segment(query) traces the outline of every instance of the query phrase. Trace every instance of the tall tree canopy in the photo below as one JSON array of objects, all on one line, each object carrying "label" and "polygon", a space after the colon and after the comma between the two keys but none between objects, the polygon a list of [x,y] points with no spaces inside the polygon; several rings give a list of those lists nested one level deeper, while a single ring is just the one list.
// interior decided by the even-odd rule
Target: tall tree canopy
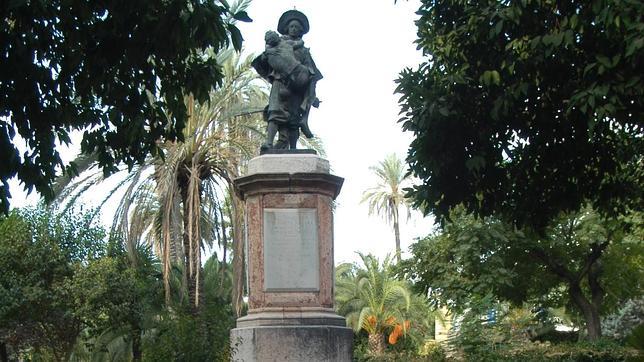
[{"label": "tall tree canopy", "polygon": [[[145,155],[160,153],[158,141],[181,139],[186,117],[185,94],[192,93],[198,100],[205,101],[212,87],[222,80],[222,72],[214,58],[201,56],[206,49],[220,50],[230,42],[239,50],[243,39],[233,20],[251,21],[245,12],[235,10],[240,1],[228,7],[226,0],[184,1],[113,0],[92,2],[74,0],[32,1],[4,1],[0,8],[0,148],[3,161],[0,166],[0,210],[8,210],[8,179],[17,175],[30,192],[34,187],[46,197],[52,197],[51,184],[58,167],[74,174],[75,165],[64,165],[56,148],[56,143],[70,143],[70,130],[84,130],[82,152],[97,153],[99,164],[107,174],[113,172],[120,161],[130,166],[145,159]],[[28,149],[21,155],[12,141],[16,133],[26,140]]]},{"label": "tall tree canopy", "polygon": [[413,257],[404,262],[410,277],[417,282],[416,287],[437,303],[447,305],[458,312],[472,307],[472,301],[480,300],[488,295],[517,305],[529,301],[545,306],[571,305],[583,317],[590,339],[598,339],[601,335],[600,316],[606,314],[626,300],[641,297],[643,290],[641,281],[644,277],[644,272],[641,268],[644,248],[642,237],[644,225],[641,212],[609,220],[603,219],[593,210],[585,208],[580,212],[561,216],[546,228],[545,237],[523,232],[492,217],[477,218],[465,213],[462,207],[452,210],[451,221],[445,224],[443,231],[419,241],[411,247]]},{"label": "tall tree canopy", "polygon": [[428,58],[417,70],[406,69],[401,74],[397,91],[401,93],[402,127],[416,136],[407,154],[412,173],[424,181],[412,191],[417,205],[445,218],[453,206],[463,203],[470,210],[482,215],[501,214],[514,223],[541,230],[561,212],[577,210],[588,201],[603,214],[618,213],[628,206],[641,207],[644,172],[643,150],[644,84],[642,73],[644,66],[644,4],[640,1],[563,1],[535,0],[509,1],[437,1],[423,0],[419,11],[417,44]]}]

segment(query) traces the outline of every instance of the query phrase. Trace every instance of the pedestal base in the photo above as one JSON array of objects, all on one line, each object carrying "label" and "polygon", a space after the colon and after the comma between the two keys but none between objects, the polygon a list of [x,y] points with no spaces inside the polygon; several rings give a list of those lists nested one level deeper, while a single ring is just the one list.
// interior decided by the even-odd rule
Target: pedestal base
[{"label": "pedestal base", "polygon": [[316,308],[262,308],[249,311],[248,315],[238,319],[236,328],[231,331],[231,345],[234,350],[233,361],[247,362],[254,361],[262,362],[267,361],[352,361],[352,353],[353,331],[347,327],[345,318],[336,314],[333,309],[325,308]]},{"label": "pedestal base", "polygon": [[353,332],[350,328],[338,326],[318,325],[294,325],[292,326],[260,326],[236,328],[231,331],[231,344],[234,350],[232,361],[247,362],[255,361],[264,362],[274,361],[295,362],[324,362],[329,361],[348,362],[352,360],[352,352]]},{"label": "pedestal base", "polygon": [[235,191],[245,201],[248,284],[248,315],[237,320],[237,327],[231,331],[232,360],[250,362],[288,361],[297,362],[333,361],[348,362],[352,360],[353,331],[346,327],[346,320],[334,312],[333,288],[334,274],[333,249],[333,216],[332,201],[339,193],[343,179],[329,173],[329,162],[313,154],[276,153],[259,156],[249,161],[248,175],[235,179]]}]

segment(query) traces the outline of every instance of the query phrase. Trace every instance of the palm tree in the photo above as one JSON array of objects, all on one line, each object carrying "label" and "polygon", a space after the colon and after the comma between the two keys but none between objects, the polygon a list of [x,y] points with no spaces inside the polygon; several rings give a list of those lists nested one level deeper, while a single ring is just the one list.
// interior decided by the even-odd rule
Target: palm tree
[{"label": "palm tree", "polygon": [[[261,114],[267,101],[267,88],[251,68],[252,56],[242,59],[230,49],[217,55],[217,62],[222,65],[224,77],[218,88],[210,94],[209,102],[198,105],[190,94],[186,98],[188,117],[184,131],[184,142],[166,142],[160,145],[164,157],[151,157],[125,174],[107,194],[97,209],[119,190],[123,192],[112,226],[124,239],[128,251],[133,251],[139,243],[151,245],[162,262],[166,305],[172,300],[172,269],[182,272],[184,293],[196,312],[203,294],[201,259],[201,250],[205,247],[212,247],[215,241],[222,248],[225,263],[229,241],[233,244],[233,307],[238,316],[242,311],[244,282],[243,205],[233,190],[232,181],[243,173],[249,159],[256,156],[264,139],[263,130],[265,126]],[[94,173],[73,182],[68,178],[61,178],[56,186],[58,193],[57,201],[73,205],[80,196],[91,191],[93,186],[105,181],[102,174]],[[79,171],[96,166],[96,160],[91,156],[82,155],[76,161]],[[324,155],[319,139],[304,143]],[[221,267],[222,277],[227,268]]]},{"label": "palm tree", "polygon": [[336,270],[336,293],[335,297],[337,312],[346,317],[347,325],[357,332],[363,329],[369,334],[369,349],[374,354],[381,354],[385,347],[385,333],[390,331],[390,343],[394,344],[400,333],[405,333],[409,327],[408,317],[412,300],[412,295],[406,283],[395,279],[393,273],[391,260],[388,255],[381,264],[376,257],[359,253],[365,268],[358,268],[353,264],[340,264]]},{"label": "palm tree", "polygon": [[[217,55],[217,62],[221,64],[225,76],[217,90],[212,92],[207,104],[197,104],[192,95],[187,95],[188,117],[184,131],[184,143],[167,141],[159,146],[163,151],[163,157],[152,157],[130,171],[108,194],[112,195],[118,188],[125,189],[115,216],[113,228],[121,234],[130,250],[142,242],[151,244],[162,260],[166,301],[170,300],[170,275],[173,261],[179,261],[184,271],[184,287],[190,304],[196,310],[199,306],[203,288],[201,260],[201,250],[217,241],[225,248],[231,229],[234,249],[242,255],[232,255],[237,259],[243,260],[243,246],[240,247],[243,216],[241,204],[232,191],[232,180],[241,173],[247,160],[256,155],[263,138],[261,113],[267,101],[267,91],[250,66],[252,56],[242,60],[231,49]],[[87,177],[65,187],[61,186],[60,198],[66,198],[71,205],[78,196],[104,180],[101,174]],[[227,197],[232,199],[231,216],[224,213],[224,202]],[[223,227],[225,217],[231,218],[232,228]]]},{"label": "palm tree", "polygon": [[367,202],[369,215],[376,214],[383,217],[388,224],[393,224],[393,228],[395,237],[395,254],[398,262],[401,258],[399,215],[399,207],[403,206],[407,208],[409,218],[409,203],[402,191],[402,185],[408,178],[403,162],[394,154],[390,154],[376,166],[369,167],[377,177],[378,182],[377,186],[370,188],[363,193],[361,203]]}]

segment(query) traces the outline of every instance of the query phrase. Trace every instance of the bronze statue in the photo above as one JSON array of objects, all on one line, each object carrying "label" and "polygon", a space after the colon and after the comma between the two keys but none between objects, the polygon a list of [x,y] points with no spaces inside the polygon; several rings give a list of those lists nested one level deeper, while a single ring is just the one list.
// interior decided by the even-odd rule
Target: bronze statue
[{"label": "bronze statue", "polygon": [[[304,47],[302,36],[309,31],[309,23],[307,17],[302,13],[296,10],[288,10],[279,18],[277,30],[282,36],[272,31],[268,31],[265,36],[266,48],[264,52],[253,61],[252,65],[260,75],[271,83],[271,90],[269,98],[269,103],[264,112],[264,117],[267,122],[267,137],[265,143],[261,146],[262,150],[275,149],[295,149],[300,131],[308,138],[314,137],[308,126],[308,117],[311,106],[318,108],[320,101],[316,98],[315,89],[317,81],[322,79],[322,75],[315,65],[308,48]],[[273,144],[275,134],[279,134],[277,142]]]}]

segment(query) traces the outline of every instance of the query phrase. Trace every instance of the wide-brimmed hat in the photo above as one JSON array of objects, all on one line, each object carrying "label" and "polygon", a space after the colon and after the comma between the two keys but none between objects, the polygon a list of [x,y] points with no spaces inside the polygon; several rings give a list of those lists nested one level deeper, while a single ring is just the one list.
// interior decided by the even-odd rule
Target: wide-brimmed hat
[{"label": "wide-brimmed hat", "polygon": [[280,34],[287,35],[288,31],[287,27],[289,23],[293,20],[299,21],[303,28],[303,34],[308,33],[309,29],[309,23],[307,18],[302,12],[295,10],[288,10],[282,14],[279,20],[277,29]]}]

